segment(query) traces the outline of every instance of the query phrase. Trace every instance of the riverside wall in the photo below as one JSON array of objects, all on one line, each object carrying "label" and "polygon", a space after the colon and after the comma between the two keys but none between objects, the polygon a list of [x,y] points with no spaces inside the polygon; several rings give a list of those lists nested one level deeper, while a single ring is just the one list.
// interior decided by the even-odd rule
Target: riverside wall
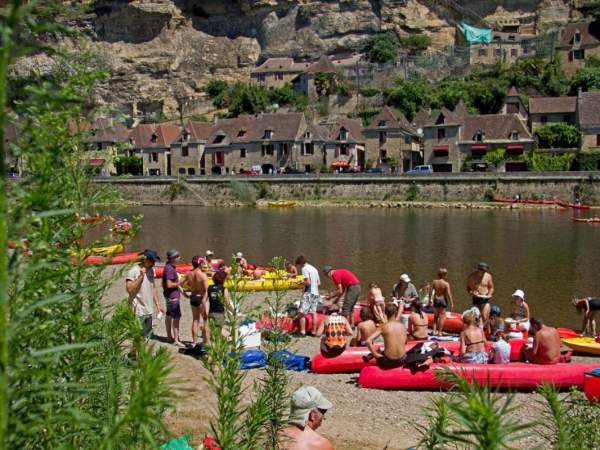
[{"label": "riverside wall", "polygon": [[559,198],[572,202],[577,195],[585,204],[600,205],[600,172],[574,172],[570,173],[510,174],[505,173],[461,174],[436,174],[417,176],[345,175],[300,175],[245,177],[192,177],[185,179],[162,177],[138,177],[97,179],[98,184],[109,184],[118,189],[126,199],[134,203],[149,205],[232,205],[248,203],[255,199],[291,199],[314,204],[320,202],[337,203],[402,202],[410,201],[423,202],[485,202],[497,197],[513,197],[518,194],[525,198]]}]

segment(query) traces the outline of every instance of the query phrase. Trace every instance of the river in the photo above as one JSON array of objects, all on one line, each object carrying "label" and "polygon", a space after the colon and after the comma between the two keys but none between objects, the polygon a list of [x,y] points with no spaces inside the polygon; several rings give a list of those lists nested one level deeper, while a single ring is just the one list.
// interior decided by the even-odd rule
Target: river
[{"label": "river", "polygon": [[[541,316],[548,323],[579,328],[581,321],[569,302],[575,296],[600,295],[599,256],[600,225],[571,222],[571,212],[551,210],[364,209],[276,209],[149,206],[130,209],[125,212],[126,216],[143,215],[141,231],[127,247],[131,249],[155,248],[163,257],[167,249],[174,247],[180,251],[184,261],[189,261],[194,254],[212,250],[220,257],[227,259],[235,252],[242,251],[250,263],[266,265],[273,256],[282,256],[292,261],[299,254],[305,254],[319,269],[325,264],[350,269],[361,279],[364,292],[371,281],[379,284],[387,295],[401,273],[408,273],[417,287],[423,282],[434,278],[439,267],[447,267],[458,307],[465,308],[471,301],[465,289],[465,279],[479,261],[485,261],[490,265],[496,288],[494,302],[506,312],[513,290],[524,289],[533,314]],[[324,280],[324,288],[332,288],[330,280]]]}]

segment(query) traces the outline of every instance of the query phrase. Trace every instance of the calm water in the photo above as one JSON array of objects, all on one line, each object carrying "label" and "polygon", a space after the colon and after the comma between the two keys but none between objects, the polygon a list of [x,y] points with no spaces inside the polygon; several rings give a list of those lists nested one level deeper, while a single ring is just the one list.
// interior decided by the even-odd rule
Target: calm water
[{"label": "calm water", "polygon": [[[186,262],[195,254],[210,249],[227,259],[235,252],[242,251],[251,264],[264,264],[277,254],[292,260],[302,252],[319,268],[325,264],[352,269],[361,280],[364,288],[370,282],[377,282],[387,295],[400,273],[407,272],[418,287],[424,280],[432,280],[441,266],[447,267],[457,303],[461,308],[471,303],[465,289],[465,279],[478,261],[484,260],[490,264],[496,287],[495,302],[505,309],[515,288],[523,288],[533,313],[541,316],[549,323],[566,326],[579,326],[580,320],[569,303],[573,296],[600,295],[599,262],[600,225],[572,223],[570,211],[497,211],[381,209],[225,209],[162,206],[130,209],[127,214],[143,214],[142,231],[131,244],[132,249],[155,248],[163,255],[171,246],[179,249]],[[324,287],[331,288],[331,283],[327,280]]]}]

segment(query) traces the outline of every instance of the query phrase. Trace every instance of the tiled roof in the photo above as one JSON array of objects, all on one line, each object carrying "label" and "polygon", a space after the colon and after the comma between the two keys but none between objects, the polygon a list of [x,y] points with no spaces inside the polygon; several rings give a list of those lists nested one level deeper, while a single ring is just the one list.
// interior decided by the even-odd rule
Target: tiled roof
[{"label": "tiled roof", "polygon": [[[181,133],[181,129],[178,125],[163,123],[165,124],[141,124],[135,127],[130,133],[130,139],[134,148],[167,148],[178,139]],[[153,142],[153,134],[155,138]]]},{"label": "tiled roof", "polygon": [[[458,112],[451,111],[444,107],[436,114],[433,115],[429,121],[424,125],[429,127],[438,125],[438,121],[440,125],[459,125],[463,123],[465,117],[468,116],[468,112],[465,107],[457,105]],[[442,124],[441,120],[441,115],[444,119]]]},{"label": "tiled roof", "polygon": [[510,89],[507,95],[507,97],[510,97],[519,96],[519,92],[518,92],[516,87],[513,84]]},{"label": "tiled roof", "polygon": [[92,134],[89,140],[91,142],[95,142],[99,143],[104,142],[108,142],[115,143],[119,142],[124,143],[129,141],[130,131],[124,126],[120,124],[115,124],[110,126],[101,128],[97,128],[91,132]]},{"label": "tiled roof", "polygon": [[579,99],[578,111],[579,117],[579,125],[582,127],[600,127],[600,92],[581,92]]},{"label": "tiled roof", "polygon": [[426,123],[430,121],[432,112],[429,110],[424,109],[420,109],[417,113],[413,119],[412,124],[413,128],[417,129],[421,128],[422,129],[425,125]]},{"label": "tiled roof", "polygon": [[306,70],[308,74],[313,74],[321,72],[326,73],[335,73],[336,71],[334,64],[330,60],[326,55],[322,55],[317,62],[314,63]]},{"label": "tiled roof", "polygon": [[464,118],[464,125],[461,131],[461,141],[473,141],[476,134],[480,132],[485,134],[484,142],[492,140],[510,140],[512,131],[518,131],[520,140],[527,139],[531,139],[531,135],[524,123],[516,114],[490,114],[488,115],[480,115],[468,116]]},{"label": "tiled roof", "polygon": [[529,113],[532,114],[559,113],[574,113],[576,109],[576,105],[577,97],[533,97],[529,99]]},{"label": "tiled roof", "polygon": [[252,70],[252,73],[284,72],[296,72],[300,68],[295,65],[293,58],[269,58],[258,67]]},{"label": "tiled roof", "polygon": [[[595,46],[600,45],[600,20],[589,22],[577,22],[568,24],[562,31],[560,42],[560,48],[570,48],[574,46],[578,46],[582,47],[589,46]],[[575,35],[578,30],[582,39],[578,43],[574,41]]]},{"label": "tiled roof", "polygon": [[207,141],[213,129],[213,124],[208,122],[203,122],[190,120],[187,124],[185,130],[190,134],[190,138],[194,140],[202,140]]},{"label": "tiled roof", "polygon": [[[382,110],[374,119],[366,129],[368,130],[387,129],[403,129],[411,133],[415,133],[415,131],[404,115],[400,112],[394,110],[385,104]],[[380,126],[381,121],[385,123],[383,126]]]},{"label": "tiled roof", "polygon": [[347,129],[348,134],[346,141],[353,142],[364,142],[363,129],[362,122],[359,120],[340,117],[334,123],[327,125],[328,133],[328,139],[332,141],[339,141],[341,129],[343,128]]}]

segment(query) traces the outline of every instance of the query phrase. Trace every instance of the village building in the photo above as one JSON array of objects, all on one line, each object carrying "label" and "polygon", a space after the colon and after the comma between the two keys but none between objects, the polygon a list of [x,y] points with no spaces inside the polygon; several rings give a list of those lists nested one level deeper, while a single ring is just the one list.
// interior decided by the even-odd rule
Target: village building
[{"label": "village building", "polygon": [[349,169],[359,171],[365,169],[365,141],[362,124],[360,120],[341,117],[329,124],[321,124],[327,131],[327,139],[325,145],[325,166],[336,169]]},{"label": "village building", "polygon": [[522,100],[518,91],[515,86],[512,86],[507,94],[503,105],[500,111],[501,114],[518,114],[522,120],[527,120],[529,115],[528,111]]},{"label": "village building", "polygon": [[374,119],[370,125],[363,130],[366,143],[366,153],[365,157],[368,165],[388,165],[392,162],[397,162],[399,172],[406,172],[422,162],[422,157],[417,132],[411,125],[403,114],[394,110],[387,105],[382,110]]},{"label": "village building", "polygon": [[115,162],[119,155],[127,155],[127,151],[129,139],[129,131],[124,125],[117,123],[111,118],[99,118],[91,124],[87,140],[88,144],[88,150],[86,154],[88,160],[87,165],[99,171],[100,175],[107,176],[117,173]]},{"label": "village building", "polygon": [[138,124],[130,133],[129,142],[136,155],[140,156],[142,160],[143,174],[146,176],[169,176],[173,174],[171,164],[171,145],[181,136],[181,128],[176,125],[165,123],[160,124]]},{"label": "village building", "polygon": [[173,175],[182,176],[186,176],[205,175],[204,149],[207,141],[212,131],[213,123],[206,122],[194,121],[190,120],[182,130],[180,136],[171,145],[171,171]]},{"label": "village building", "polygon": [[[577,99],[577,123],[582,133],[582,150],[600,150],[600,92],[579,92]],[[598,168],[600,170],[600,161]]]},{"label": "village building", "polygon": [[337,72],[336,68],[329,58],[325,55],[322,55],[317,61],[313,63],[302,72],[293,82],[294,89],[298,92],[305,95],[314,100],[318,97],[318,83],[315,83],[317,77],[320,73],[325,74],[334,80],[335,80]]},{"label": "village building", "polygon": [[529,100],[529,127],[533,133],[538,128],[545,125],[562,123],[569,124],[576,124],[577,97],[531,97]]},{"label": "village building", "polygon": [[305,62],[294,62],[293,58],[268,58],[265,62],[251,71],[251,80],[253,83],[268,89],[275,89],[283,87],[287,83],[291,83],[302,73],[307,70],[311,63]]},{"label": "village building", "polygon": [[458,145],[460,137],[459,131],[467,112],[465,105],[461,101],[453,111],[443,108],[423,125],[423,140],[424,162],[426,164],[432,165],[434,172],[459,172],[461,169],[461,160]]},{"label": "village building", "polygon": [[577,70],[585,66],[585,63],[591,56],[600,57],[600,19],[595,21],[577,22],[571,23],[562,28],[558,50],[562,69],[568,76],[572,76]]}]

